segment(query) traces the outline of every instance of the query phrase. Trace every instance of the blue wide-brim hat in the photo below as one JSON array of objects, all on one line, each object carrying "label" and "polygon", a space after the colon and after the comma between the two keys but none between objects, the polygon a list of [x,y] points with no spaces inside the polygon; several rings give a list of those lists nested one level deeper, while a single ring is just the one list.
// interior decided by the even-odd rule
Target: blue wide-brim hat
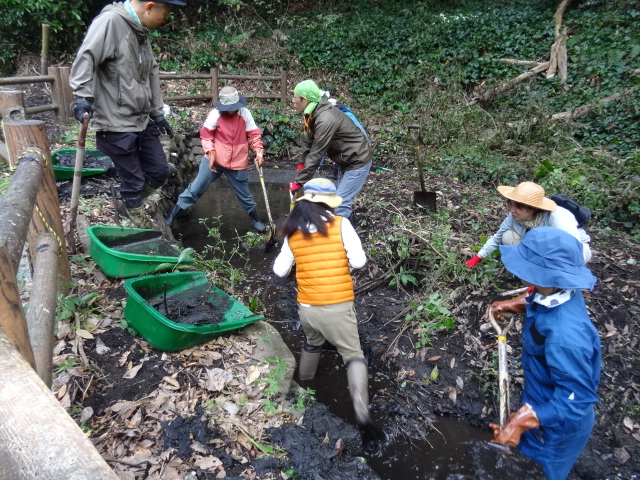
[{"label": "blue wide-brim hat", "polygon": [[592,290],[597,279],[584,264],[583,247],[580,241],[568,233],[555,227],[538,227],[528,231],[519,245],[504,245],[500,247],[502,261],[508,271],[519,278],[533,285],[543,287],[554,287],[562,289],[585,289]]}]

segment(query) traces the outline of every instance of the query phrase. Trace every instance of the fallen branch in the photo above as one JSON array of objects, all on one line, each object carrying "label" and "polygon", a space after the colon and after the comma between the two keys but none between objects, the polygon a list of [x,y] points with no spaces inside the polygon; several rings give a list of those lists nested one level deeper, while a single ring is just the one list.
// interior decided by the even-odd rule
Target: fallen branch
[{"label": "fallen branch", "polygon": [[591,110],[595,108],[629,95],[640,89],[640,87],[631,87],[622,92],[618,92],[592,103],[581,106],[571,111],[563,112],[552,115],[551,120],[554,121],[564,121],[566,122],[575,120],[588,114]]},{"label": "fallen branch", "polygon": [[498,62],[503,64],[512,65],[535,67],[539,66],[542,62],[525,60],[511,59],[497,59]]},{"label": "fallen branch", "polygon": [[395,263],[386,273],[385,273],[354,289],[355,296],[359,296],[372,290],[383,284],[388,279],[394,275],[397,268],[398,268],[405,262],[405,258]]},{"label": "fallen branch", "polygon": [[529,78],[548,69],[550,62],[548,61],[542,63],[530,70],[524,73],[489,91],[478,97],[473,98],[467,105],[468,106],[478,103],[480,101],[487,101]]}]

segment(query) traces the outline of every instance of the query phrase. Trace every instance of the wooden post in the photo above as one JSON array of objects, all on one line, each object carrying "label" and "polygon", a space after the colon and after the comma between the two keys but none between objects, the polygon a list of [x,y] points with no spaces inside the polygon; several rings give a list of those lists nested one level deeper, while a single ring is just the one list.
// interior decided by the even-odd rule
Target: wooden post
[{"label": "wooden post", "polygon": [[58,246],[54,234],[43,234],[37,238],[36,249],[37,253],[33,271],[33,285],[30,293],[29,308],[26,318],[31,346],[35,360],[36,370],[41,380],[50,388],[52,384],[52,363],[54,336],[54,330],[57,302],[57,266]]},{"label": "wooden post", "polygon": [[29,337],[26,320],[18,287],[16,281],[16,272],[13,266],[8,250],[6,246],[0,246],[0,332],[3,332],[15,347],[22,357],[31,367],[35,369],[35,361]]},{"label": "wooden post", "polygon": [[90,440],[67,413],[45,384],[20,356],[0,328],[0,413],[0,479],[27,480],[36,478],[49,479],[102,480],[119,480],[117,476],[97,451]]},{"label": "wooden post", "polygon": [[287,105],[288,90],[287,89],[287,83],[288,71],[284,70],[281,75],[281,100],[283,104],[283,105]]},{"label": "wooden post", "polygon": [[[23,92],[18,90],[0,90],[0,112],[4,121],[13,120],[25,120],[25,112]],[[17,159],[12,153],[10,149],[7,150],[8,158],[8,166],[14,170]],[[7,137],[6,132],[4,136],[5,140]]]},{"label": "wooden post", "polygon": [[[29,152],[34,152],[45,159],[45,166],[41,183],[37,196],[29,232],[31,237],[44,233],[53,233],[56,237],[60,250],[58,258],[58,285],[65,285],[71,281],[70,269],[55,181],[51,160],[50,151],[44,122],[33,120],[25,120],[17,122],[5,122],[4,126],[8,149],[15,154]],[[30,242],[29,251],[32,266],[35,260],[35,242]]]},{"label": "wooden post", "polygon": [[0,90],[0,112],[4,121],[11,121],[24,120],[26,117],[24,103],[23,92],[19,90]]},{"label": "wooden post", "polygon": [[53,104],[57,106],[56,115],[60,119],[66,124],[70,123],[72,119],[72,104],[74,99],[72,90],[69,84],[70,71],[70,67],[49,67],[48,73],[55,78],[52,84],[51,94]]},{"label": "wooden post", "polygon": [[218,90],[219,92],[218,83],[218,73],[217,68],[213,67],[210,69],[211,77],[211,87],[212,105],[215,107],[218,101]]},{"label": "wooden post", "polygon": [[47,72],[48,58],[49,42],[49,38],[50,26],[46,23],[42,23],[42,42],[41,59],[41,63],[40,74],[44,76]]}]

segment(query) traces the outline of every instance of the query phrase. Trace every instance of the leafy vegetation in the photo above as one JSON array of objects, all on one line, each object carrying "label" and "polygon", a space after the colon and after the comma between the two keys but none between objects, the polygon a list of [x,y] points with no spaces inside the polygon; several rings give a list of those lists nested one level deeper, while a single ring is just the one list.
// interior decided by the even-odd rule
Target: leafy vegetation
[{"label": "leafy vegetation", "polygon": [[222,238],[219,226],[221,221],[219,217],[212,217],[200,220],[208,229],[207,237],[209,241],[202,252],[194,252],[190,249],[189,254],[193,253],[195,260],[194,266],[197,270],[205,272],[209,281],[220,288],[228,292],[233,293],[233,287],[245,277],[241,269],[234,266],[231,260],[235,257],[242,257],[239,240],[232,246],[227,245],[228,242]]}]

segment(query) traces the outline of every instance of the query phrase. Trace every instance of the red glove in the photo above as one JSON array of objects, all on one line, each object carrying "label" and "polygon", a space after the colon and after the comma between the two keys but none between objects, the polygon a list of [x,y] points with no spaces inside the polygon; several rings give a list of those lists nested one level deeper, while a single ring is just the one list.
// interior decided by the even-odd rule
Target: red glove
[{"label": "red glove", "polygon": [[297,171],[301,171],[300,170],[304,169],[305,165],[304,163],[299,163],[297,167]]},{"label": "red glove", "polygon": [[505,427],[502,430],[499,425],[491,423],[489,426],[494,432],[494,436],[493,443],[515,447],[519,444],[522,433],[527,430],[539,427],[540,423],[536,414],[529,403],[525,403],[519,410],[511,414]]},{"label": "red glove", "polygon": [[477,255],[475,256],[466,262],[466,266],[469,268],[473,268],[474,267],[483,260],[483,258]]},{"label": "red glove", "polygon": [[[520,313],[525,313],[527,304],[526,298],[531,294],[525,293],[524,294],[509,300],[492,302],[489,306],[492,309],[494,317],[503,323],[506,319],[501,314],[505,312]],[[483,317],[484,320],[488,319],[488,308]]]},{"label": "red glove", "polygon": [[303,185],[296,182],[291,182],[289,185],[289,187],[290,193],[294,194],[295,193],[299,191],[299,190],[303,188]]}]

